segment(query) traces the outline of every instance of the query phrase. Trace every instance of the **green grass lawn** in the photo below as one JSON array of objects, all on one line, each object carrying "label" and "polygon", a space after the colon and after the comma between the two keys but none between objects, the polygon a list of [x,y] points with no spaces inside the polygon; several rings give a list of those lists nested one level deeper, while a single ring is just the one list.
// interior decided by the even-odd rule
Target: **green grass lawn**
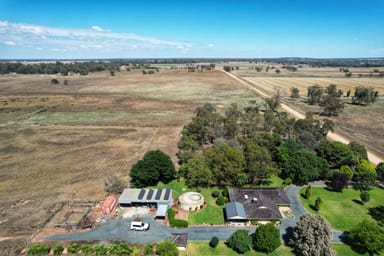
[{"label": "green grass lawn", "polygon": [[178,198],[182,193],[192,191],[192,189],[188,188],[183,179],[179,180],[181,181],[174,180],[167,184],[160,183],[154,188],[168,188],[172,189],[172,195],[175,200],[178,199]]},{"label": "green grass lawn", "polygon": [[[368,212],[368,208],[378,206],[384,204],[383,190],[377,187],[369,192],[371,200],[364,205],[360,204],[360,192],[352,189],[344,189],[342,193],[329,191],[324,188],[312,188],[312,196],[308,200],[299,195],[300,198],[304,206],[310,213],[319,214],[325,217],[330,223],[334,229],[341,230],[349,230],[352,228],[364,218],[371,218]],[[317,197],[322,198],[323,204],[319,212],[314,211],[309,205],[313,205]],[[305,188],[300,190],[300,194],[304,194]]]},{"label": "green grass lawn", "polygon": [[[367,254],[361,254],[351,249],[351,247],[345,244],[341,243],[334,243],[333,245],[335,249],[336,253],[336,255],[341,256],[347,255],[348,256],[359,256],[364,255],[368,256],[370,254],[366,253]],[[380,256],[384,256],[384,251],[377,255]]]},{"label": "green grass lawn", "polygon": [[[226,246],[224,242],[220,242],[216,248],[211,248],[208,244],[208,242],[189,242],[187,247],[187,251],[189,256],[214,256],[218,255],[223,256],[235,256],[240,255],[231,249]],[[294,254],[292,253],[290,248],[283,245],[281,245],[278,249],[269,255],[272,256],[293,256]],[[246,253],[241,255],[248,256],[257,256],[268,255],[263,253],[254,251],[255,250],[251,250]]]}]

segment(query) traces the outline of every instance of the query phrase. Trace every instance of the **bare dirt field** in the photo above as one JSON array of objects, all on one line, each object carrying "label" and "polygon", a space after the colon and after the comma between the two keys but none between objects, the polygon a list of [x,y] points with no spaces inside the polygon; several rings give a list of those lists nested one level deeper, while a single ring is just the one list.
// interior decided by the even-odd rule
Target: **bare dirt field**
[{"label": "bare dirt field", "polygon": [[[269,74],[265,72],[259,73],[246,67],[244,67],[234,72],[236,74],[256,88],[267,95],[272,95],[279,89],[281,96],[286,96],[283,102],[304,114],[307,112],[321,113],[322,107],[308,105],[304,99],[299,99],[293,100],[289,98],[291,87],[298,87],[301,96],[306,96],[308,87],[316,84],[325,87],[331,84],[336,84],[338,88],[343,90],[345,95],[347,90],[351,90],[351,96],[353,95],[355,87],[360,85],[371,87],[378,91],[380,96],[384,95],[384,78],[377,77],[355,77],[349,78],[341,76],[338,68],[305,68],[301,69],[297,72],[291,72],[285,71],[278,75],[273,72]],[[384,139],[382,135],[384,132],[384,100],[380,99],[374,104],[367,106],[358,106],[349,104],[350,99],[345,98],[346,105],[343,113],[336,117],[331,118],[336,124],[335,131],[349,139],[362,143],[369,149],[378,156],[384,158]],[[358,72],[362,74],[369,74],[373,68],[360,68],[358,69],[351,69],[352,72]]]},{"label": "bare dirt field", "polygon": [[[47,210],[56,202],[71,200],[101,200],[104,196],[103,185],[104,178],[110,174],[115,174],[127,180],[131,165],[143,156],[148,150],[160,149],[176,160],[177,144],[183,125],[190,120],[196,107],[206,102],[214,103],[220,110],[233,102],[247,102],[256,98],[255,93],[219,71],[189,73],[185,71],[162,71],[153,75],[143,75],[137,71],[125,72],[118,72],[112,77],[106,72],[92,74],[82,77],[78,76],[56,77],[61,83],[53,86],[50,81],[55,76],[21,75],[0,77],[0,234],[1,240],[18,237],[25,238],[32,234],[47,215]],[[68,85],[64,85],[64,80],[68,80]]]}]

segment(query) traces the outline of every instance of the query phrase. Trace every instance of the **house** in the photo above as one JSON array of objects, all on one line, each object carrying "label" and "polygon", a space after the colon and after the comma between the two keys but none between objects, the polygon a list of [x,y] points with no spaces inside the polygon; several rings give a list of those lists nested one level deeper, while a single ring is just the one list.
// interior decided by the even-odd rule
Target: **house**
[{"label": "house", "polygon": [[130,189],[125,189],[121,195],[118,200],[119,206],[123,208],[126,207],[139,206],[143,206],[156,207],[157,211],[156,212],[156,218],[165,218],[167,211],[171,206],[173,202],[172,195],[172,189],[138,189],[128,188]]},{"label": "house", "polygon": [[279,208],[282,207],[290,207],[290,202],[284,190],[280,188],[241,188],[231,187],[228,188],[229,194],[229,203],[226,204],[225,208],[226,220],[232,224],[244,225],[245,222],[253,220],[262,221],[281,220],[283,216]]}]

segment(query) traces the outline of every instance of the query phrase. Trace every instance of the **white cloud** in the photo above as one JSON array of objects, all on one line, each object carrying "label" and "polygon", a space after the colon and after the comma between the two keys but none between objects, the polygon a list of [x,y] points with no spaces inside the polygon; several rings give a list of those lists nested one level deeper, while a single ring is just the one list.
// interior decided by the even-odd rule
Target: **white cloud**
[{"label": "white cloud", "polygon": [[12,41],[5,41],[4,44],[10,46],[16,46],[16,43]]},{"label": "white cloud", "polygon": [[34,49],[50,49],[56,52],[61,52],[65,51],[71,53],[78,53],[84,51],[92,51],[92,55],[114,52],[123,52],[127,49],[135,49],[139,48],[145,51],[145,49],[160,49],[170,51],[183,52],[188,52],[192,47],[192,43],[159,39],[140,35],[133,33],[117,33],[107,30],[95,25],[87,29],[74,29],[51,27],[28,24],[13,23],[6,21],[0,21],[0,41],[7,45],[22,47],[31,47]]}]

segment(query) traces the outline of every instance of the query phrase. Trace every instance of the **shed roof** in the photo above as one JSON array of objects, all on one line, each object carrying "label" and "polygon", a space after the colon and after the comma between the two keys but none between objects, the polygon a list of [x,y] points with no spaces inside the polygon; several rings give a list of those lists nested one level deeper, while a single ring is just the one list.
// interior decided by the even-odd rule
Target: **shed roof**
[{"label": "shed roof", "polygon": [[186,233],[172,233],[172,241],[175,241],[178,247],[186,247],[188,242],[188,234]]},{"label": "shed roof", "polygon": [[227,219],[246,219],[247,217],[244,207],[241,203],[237,202],[230,202],[226,204],[225,209]]},{"label": "shed roof", "polygon": [[121,204],[142,203],[148,203],[169,202],[172,198],[172,190],[170,189],[146,189],[126,188],[128,189],[124,189],[123,193],[121,195],[118,200],[120,205]]}]

